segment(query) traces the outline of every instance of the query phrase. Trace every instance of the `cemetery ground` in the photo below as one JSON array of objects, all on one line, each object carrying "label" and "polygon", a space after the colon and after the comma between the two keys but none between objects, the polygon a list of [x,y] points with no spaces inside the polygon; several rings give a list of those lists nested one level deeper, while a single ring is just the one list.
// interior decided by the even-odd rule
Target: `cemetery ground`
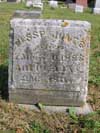
[{"label": "cemetery ground", "polygon": [[[100,133],[100,16],[92,14],[92,13],[91,9],[86,9],[84,13],[80,14],[75,13],[69,9],[63,8],[60,7],[65,5],[60,4],[58,9],[50,9],[48,5],[46,4],[45,3],[43,13],[41,17],[42,18],[51,18],[77,20],[85,20],[89,21],[92,25],[91,38],[90,62],[89,77],[89,92],[87,100],[91,105],[94,111],[94,112],[86,116],[80,115],[79,116],[75,115],[75,111],[74,108],[70,108],[69,111],[69,115],[67,115],[63,113],[58,113],[50,114],[46,113],[43,109],[43,105],[39,103],[40,112],[37,112],[33,110],[29,110],[26,108],[20,108],[16,105],[3,100],[1,99],[5,99],[8,100],[8,89],[7,85],[8,81],[8,59],[9,41],[9,37],[10,25],[9,23],[15,10],[17,9],[21,9],[30,10],[26,8],[24,4],[20,4],[0,3],[0,91],[1,95],[0,106],[0,131],[5,130],[6,133],[12,132],[13,133],[17,132],[18,133],[25,133],[23,132],[35,133],[82,133],[80,132],[87,133]],[[32,10],[34,9],[29,9]]]}]

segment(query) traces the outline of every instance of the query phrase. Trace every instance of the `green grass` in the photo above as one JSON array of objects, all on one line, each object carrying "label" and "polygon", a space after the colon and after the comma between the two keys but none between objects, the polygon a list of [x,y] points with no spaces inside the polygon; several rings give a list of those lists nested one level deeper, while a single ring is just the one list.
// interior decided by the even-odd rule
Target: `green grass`
[{"label": "green grass", "polygon": [[[79,20],[83,20],[88,21],[90,22],[92,26],[91,37],[91,42],[90,59],[90,65],[89,78],[89,82],[93,84],[100,85],[100,16],[92,14],[92,10],[90,9],[85,10],[85,12],[83,13],[75,13],[69,9],[65,8],[62,9],[61,6],[61,4],[58,9],[50,9],[46,2],[44,8],[41,18],[45,18],[50,19],[50,18],[55,19],[62,19]],[[24,4],[4,3],[0,3],[0,64],[7,64],[8,62],[8,56],[9,38],[10,20],[15,10],[30,10],[26,8]],[[32,9],[33,8],[29,9],[32,10]]]}]

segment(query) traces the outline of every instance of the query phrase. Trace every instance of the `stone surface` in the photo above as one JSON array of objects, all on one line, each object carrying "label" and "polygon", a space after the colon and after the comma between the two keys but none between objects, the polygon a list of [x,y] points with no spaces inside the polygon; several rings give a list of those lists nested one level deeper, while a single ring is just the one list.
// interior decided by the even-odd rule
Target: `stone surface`
[{"label": "stone surface", "polygon": [[69,3],[68,6],[68,8],[74,11],[75,11],[76,4],[74,3]]},{"label": "stone surface", "polygon": [[94,11],[94,14],[100,14],[100,0],[96,0]]},{"label": "stone surface", "polygon": [[33,7],[37,8],[41,8],[39,9],[43,10],[43,4],[41,0],[33,0]]},{"label": "stone surface", "polygon": [[27,0],[26,3],[26,7],[30,8],[30,6],[31,8],[33,4],[32,0]]},{"label": "stone surface", "polygon": [[[42,109],[43,110],[47,112],[48,113],[53,113],[57,112],[66,113],[68,114],[69,111],[67,111],[71,108],[67,106],[43,106]],[[93,112],[93,110],[89,104],[85,103],[84,106],[80,107],[72,107],[77,115],[84,114],[82,115],[86,115],[92,112]],[[19,104],[19,107],[27,108],[33,110],[35,110],[39,112],[40,111],[38,107],[34,105],[33,105]]]},{"label": "stone surface", "polygon": [[84,8],[82,8],[84,7],[80,5],[76,5],[75,8],[75,12],[77,13],[80,12],[78,13],[83,13]]},{"label": "stone surface", "polygon": [[49,0],[49,6],[52,8],[57,8],[58,6],[58,2],[56,1],[51,0],[50,2]]},{"label": "stone surface", "polygon": [[33,19],[18,19],[16,18],[11,20],[11,38],[10,42],[9,77],[9,95],[10,101],[13,101],[17,103],[34,104],[40,102],[46,105],[62,105],[79,106],[83,105],[86,101],[87,94],[88,78],[88,62],[89,58],[90,38],[90,34],[89,36],[91,26],[88,22],[84,21],[53,20]]},{"label": "stone surface", "polygon": [[20,18],[39,18],[41,15],[41,11],[28,11],[20,10],[16,10],[14,13],[13,17]]}]

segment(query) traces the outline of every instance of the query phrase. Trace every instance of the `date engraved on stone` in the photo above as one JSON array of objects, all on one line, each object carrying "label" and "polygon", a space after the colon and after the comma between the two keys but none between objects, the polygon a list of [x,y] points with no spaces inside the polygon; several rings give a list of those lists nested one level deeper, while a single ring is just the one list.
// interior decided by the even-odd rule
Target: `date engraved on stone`
[{"label": "date engraved on stone", "polygon": [[89,44],[90,44],[89,40],[89,35],[90,25],[87,23],[83,24],[83,22],[71,21],[67,22],[70,23],[68,27],[62,27],[61,25],[62,21],[60,20],[27,20],[21,20],[19,19],[17,23],[17,20],[12,20],[12,27],[14,30],[13,35],[14,33],[14,39],[12,65],[13,74],[12,72],[13,82],[15,88],[33,90],[43,90],[54,91],[64,91],[69,94],[74,94],[75,91],[78,95],[74,97],[79,97],[84,96],[82,95],[86,93],[86,88],[88,80],[88,58]]}]

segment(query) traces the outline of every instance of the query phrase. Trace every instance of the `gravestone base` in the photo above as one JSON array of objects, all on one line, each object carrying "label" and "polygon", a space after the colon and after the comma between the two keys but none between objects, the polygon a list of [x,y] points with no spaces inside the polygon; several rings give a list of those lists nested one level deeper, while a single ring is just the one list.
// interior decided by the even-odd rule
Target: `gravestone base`
[{"label": "gravestone base", "polygon": [[[58,113],[56,112],[61,113],[68,113],[68,110],[72,107],[68,106],[43,106],[43,110],[47,112],[48,113]],[[86,102],[83,106],[79,107],[75,107],[72,109],[74,109],[76,114],[78,115],[81,114],[86,115],[94,111],[92,110],[91,106],[87,103]],[[22,104],[18,104],[20,108],[21,107],[31,109],[31,110],[35,110],[39,112],[40,111],[38,107],[34,105]]]},{"label": "gravestone base", "polygon": [[27,104],[33,105],[38,103],[42,103],[43,105],[52,106],[50,105],[55,106],[75,106],[73,107],[77,106],[75,107],[79,106],[83,106],[84,105],[86,101],[82,99],[87,99],[83,96],[84,97],[80,96],[82,97],[77,99],[72,97],[75,97],[73,96],[80,97],[77,95],[81,95],[75,92],[72,94],[69,92],[55,91],[47,90],[49,91],[45,90],[35,90],[29,89],[31,90],[23,89],[13,89],[15,90],[10,90],[9,93],[9,101],[11,102],[13,101],[14,103]]},{"label": "gravestone base", "polygon": [[28,104],[33,105],[38,103],[42,103],[43,105],[50,106],[61,106],[82,107],[86,103],[88,80],[88,73],[90,41],[90,32],[91,26],[89,22],[83,21],[60,20],[44,19],[29,19],[15,18],[11,20],[10,44],[9,57],[9,100],[15,103],[22,104]]},{"label": "gravestone base", "polygon": [[94,14],[100,14],[100,8],[94,8]]}]

